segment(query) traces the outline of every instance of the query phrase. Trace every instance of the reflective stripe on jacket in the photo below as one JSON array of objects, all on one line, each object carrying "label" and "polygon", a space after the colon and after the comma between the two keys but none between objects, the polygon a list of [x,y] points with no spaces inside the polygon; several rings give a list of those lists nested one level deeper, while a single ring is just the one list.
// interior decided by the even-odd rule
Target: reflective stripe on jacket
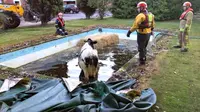
[{"label": "reflective stripe on jacket", "polygon": [[[151,33],[152,31],[151,29],[155,27],[154,15],[152,13],[148,13],[146,16],[144,13],[141,13],[137,15],[133,24],[133,25],[130,30],[132,32],[137,30],[138,33],[145,34]],[[149,18],[146,18],[147,17]],[[144,25],[145,24],[147,25]]]}]

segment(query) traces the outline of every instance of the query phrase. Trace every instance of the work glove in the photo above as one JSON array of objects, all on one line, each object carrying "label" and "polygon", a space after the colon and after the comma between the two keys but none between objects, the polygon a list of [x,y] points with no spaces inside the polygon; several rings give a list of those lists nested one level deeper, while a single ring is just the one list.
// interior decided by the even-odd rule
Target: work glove
[{"label": "work glove", "polygon": [[133,33],[129,30],[127,33],[127,37],[130,37],[130,34]]},{"label": "work glove", "polygon": [[59,31],[63,32],[62,28],[61,30],[60,28]]},{"label": "work glove", "polygon": [[152,30],[151,34],[154,38],[154,32]]},{"label": "work glove", "polygon": [[154,28],[151,28],[151,35],[154,36]]},{"label": "work glove", "polygon": [[189,32],[189,25],[186,24],[184,31],[185,32]]}]

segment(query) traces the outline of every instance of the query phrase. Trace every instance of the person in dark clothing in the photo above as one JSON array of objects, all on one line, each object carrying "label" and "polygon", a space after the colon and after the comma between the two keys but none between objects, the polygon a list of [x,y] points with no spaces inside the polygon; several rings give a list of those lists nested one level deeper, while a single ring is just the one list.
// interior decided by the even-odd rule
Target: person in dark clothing
[{"label": "person in dark clothing", "polygon": [[147,11],[147,4],[144,2],[140,2],[137,4],[137,8],[139,13],[136,17],[132,27],[131,28],[127,33],[127,37],[130,37],[130,35],[133,31],[137,31],[137,42],[138,46],[139,56],[140,65],[145,65],[146,60],[147,48],[146,48],[148,44],[151,34],[153,34],[153,30],[155,26],[154,15],[151,13]]},{"label": "person in dark clothing", "polygon": [[56,31],[56,35],[60,35],[65,36],[63,35],[68,35],[68,34],[65,30],[65,23],[63,17],[63,13],[58,13],[58,18],[57,18],[55,23]]}]

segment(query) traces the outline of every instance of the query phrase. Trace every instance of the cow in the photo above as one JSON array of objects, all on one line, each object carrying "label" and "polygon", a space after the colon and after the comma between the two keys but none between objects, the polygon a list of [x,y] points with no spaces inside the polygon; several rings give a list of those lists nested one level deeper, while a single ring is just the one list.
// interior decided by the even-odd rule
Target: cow
[{"label": "cow", "polygon": [[98,57],[98,53],[96,49],[94,48],[94,44],[97,44],[97,41],[94,41],[89,38],[83,42],[85,42],[86,43],[82,46],[78,59],[78,64],[81,69],[81,72],[79,76],[79,80],[83,82],[83,83],[87,83],[92,81],[97,80],[98,76],[99,66],[98,59],[99,61]]}]

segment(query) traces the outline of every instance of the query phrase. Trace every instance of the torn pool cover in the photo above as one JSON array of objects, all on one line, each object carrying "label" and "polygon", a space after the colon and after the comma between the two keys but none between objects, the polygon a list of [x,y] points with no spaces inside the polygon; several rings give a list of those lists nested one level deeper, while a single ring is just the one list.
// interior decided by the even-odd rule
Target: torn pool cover
[{"label": "torn pool cover", "polygon": [[[54,111],[58,112],[97,112],[95,111],[104,112],[142,112],[146,111],[152,107],[156,102],[156,96],[154,92],[151,88],[143,90],[138,98],[134,100],[127,99],[125,92],[118,92],[123,91],[131,88],[135,84],[136,80],[130,79],[132,80],[124,80],[112,82],[101,82],[97,81],[86,85],[82,85],[75,81],[74,84],[71,82],[67,84],[67,80],[59,79],[44,80],[38,79],[30,79],[32,80],[17,81],[14,85],[10,86],[9,90],[0,92],[0,108],[1,108],[0,112],[42,112],[40,111],[46,112],[50,112]],[[0,81],[0,87],[5,86],[4,81]],[[71,92],[69,92],[69,86]]]}]

